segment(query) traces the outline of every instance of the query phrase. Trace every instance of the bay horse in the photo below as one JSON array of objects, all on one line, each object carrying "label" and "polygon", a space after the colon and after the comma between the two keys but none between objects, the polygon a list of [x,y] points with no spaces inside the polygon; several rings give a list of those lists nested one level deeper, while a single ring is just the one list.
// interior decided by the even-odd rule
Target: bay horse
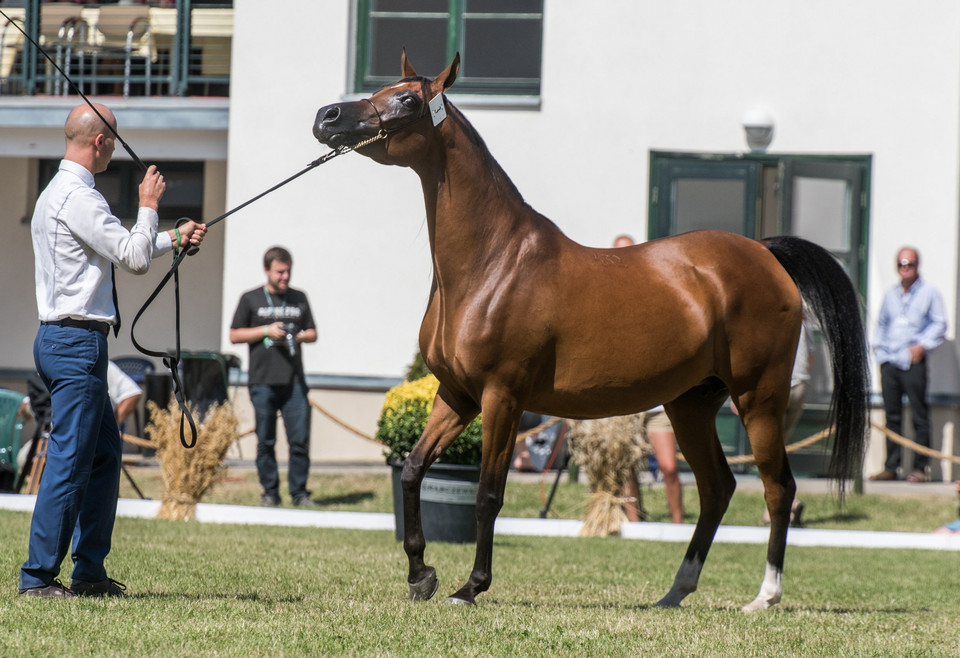
[{"label": "bay horse", "polygon": [[622,415],[664,405],[680,447],[696,477],[701,509],[693,535],[672,586],[657,606],[674,607],[697,588],[700,572],[736,485],[716,432],[716,414],[730,395],[750,440],[771,518],[765,572],[758,596],[743,610],[762,610],[779,602],[790,509],[797,488],[785,452],[783,425],[804,299],[821,323],[834,367],[831,421],[835,423],[831,468],[842,498],[844,482],[860,464],[864,448],[867,392],[866,349],[857,293],[840,265],[825,249],[795,236],[755,240],[719,231],[698,231],[620,249],[591,248],[577,244],[527,204],[466,118],[444,95],[457,78],[460,55],[435,79],[418,76],[404,52],[401,57],[402,79],[361,100],[320,107],[312,131],[319,142],[337,149],[380,136],[357,151],[381,164],[411,167],[421,179],[434,277],[419,337],[423,358],[440,383],[433,410],[421,438],[405,460],[402,472],[404,547],[409,562],[408,587],[411,600],[429,600],[439,587],[435,569],[424,562],[425,545],[420,516],[420,486],[426,470],[478,413],[482,412],[482,460],[476,510],[478,528],[475,561],[469,580],[446,601],[471,604],[491,586],[494,525],[501,506],[522,410],[576,419]]}]

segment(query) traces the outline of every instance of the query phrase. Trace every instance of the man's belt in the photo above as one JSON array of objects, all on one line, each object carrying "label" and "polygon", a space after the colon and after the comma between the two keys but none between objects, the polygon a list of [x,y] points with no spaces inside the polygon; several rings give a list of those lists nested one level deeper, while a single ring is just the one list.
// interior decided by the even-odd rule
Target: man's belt
[{"label": "man's belt", "polygon": [[71,318],[65,318],[55,321],[41,321],[41,325],[50,325],[55,326],[76,328],[97,331],[104,335],[108,334],[110,326],[107,322],[92,320],[79,320]]}]

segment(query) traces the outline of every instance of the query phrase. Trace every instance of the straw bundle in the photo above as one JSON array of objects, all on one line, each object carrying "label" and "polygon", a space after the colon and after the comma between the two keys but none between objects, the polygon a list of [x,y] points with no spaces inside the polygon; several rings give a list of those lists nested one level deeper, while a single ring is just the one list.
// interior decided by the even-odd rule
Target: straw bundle
[{"label": "straw bundle", "polygon": [[625,500],[622,496],[623,487],[628,478],[635,477],[638,464],[645,455],[651,452],[642,435],[643,413],[571,423],[573,456],[582,471],[586,473],[591,491],[580,536],[606,536],[620,533],[621,526],[626,517],[622,507]]},{"label": "straw bundle", "polygon": [[171,520],[191,520],[194,516],[197,502],[212,485],[221,480],[225,472],[223,460],[227,450],[237,437],[237,420],[229,404],[215,404],[211,406],[197,429],[197,440],[194,448],[186,449],[180,443],[180,409],[172,397],[167,409],[161,410],[154,402],[148,402],[151,420],[145,429],[157,446],[157,457],[160,461],[163,487],[162,502],[157,518]]}]

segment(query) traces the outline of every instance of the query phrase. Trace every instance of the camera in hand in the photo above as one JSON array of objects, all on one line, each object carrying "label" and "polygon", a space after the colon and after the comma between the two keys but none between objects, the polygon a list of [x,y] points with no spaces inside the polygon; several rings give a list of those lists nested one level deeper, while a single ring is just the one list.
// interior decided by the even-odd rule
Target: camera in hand
[{"label": "camera in hand", "polygon": [[293,323],[284,323],[284,329],[286,333],[285,338],[285,342],[289,355],[292,357],[296,356],[297,350],[297,346],[295,334],[296,328]]}]

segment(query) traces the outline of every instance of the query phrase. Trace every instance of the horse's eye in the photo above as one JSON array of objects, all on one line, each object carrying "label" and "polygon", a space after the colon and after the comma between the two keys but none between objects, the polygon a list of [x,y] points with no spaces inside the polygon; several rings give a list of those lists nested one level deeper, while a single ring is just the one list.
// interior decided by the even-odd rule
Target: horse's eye
[{"label": "horse's eye", "polygon": [[400,99],[400,103],[407,109],[413,109],[417,107],[418,103],[418,99],[414,96],[405,96]]}]

